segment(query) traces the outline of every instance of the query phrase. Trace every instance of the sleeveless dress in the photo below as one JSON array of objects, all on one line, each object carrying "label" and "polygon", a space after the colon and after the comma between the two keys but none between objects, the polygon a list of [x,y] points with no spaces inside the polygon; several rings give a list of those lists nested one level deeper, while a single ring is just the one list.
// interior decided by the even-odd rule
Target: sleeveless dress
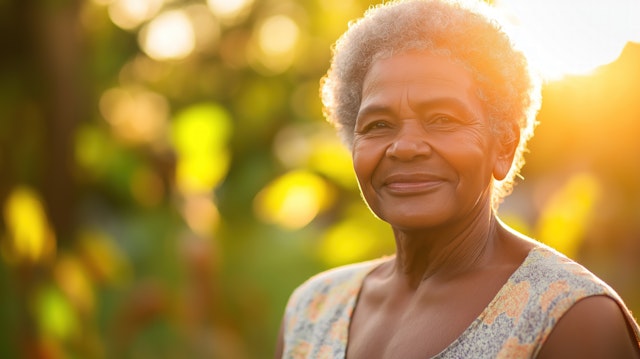
[{"label": "sleeveless dress", "polygon": [[[434,358],[531,358],[536,356],[558,320],[579,300],[590,296],[605,295],[615,300],[625,313],[629,325],[634,331],[636,340],[640,343],[640,328],[618,294],[605,283],[580,265],[548,247],[540,246],[531,250],[526,258],[484,310],[456,340]],[[283,358],[294,359],[310,358],[327,359],[345,358],[350,320],[356,304],[357,297],[366,275],[386,260],[381,259],[341,267],[318,274],[307,281],[294,291],[285,309],[284,332],[284,351]]]}]

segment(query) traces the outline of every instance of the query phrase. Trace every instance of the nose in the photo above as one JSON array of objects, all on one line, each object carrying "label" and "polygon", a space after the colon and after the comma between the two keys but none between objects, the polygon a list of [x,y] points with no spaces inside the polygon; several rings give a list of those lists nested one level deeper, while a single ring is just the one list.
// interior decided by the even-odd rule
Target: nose
[{"label": "nose", "polygon": [[391,158],[402,161],[411,161],[418,157],[427,157],[431,154],[432,149],[424,132],[424,129],[419,126],[404,124],[399,130],[387,148],[386,155]]}]

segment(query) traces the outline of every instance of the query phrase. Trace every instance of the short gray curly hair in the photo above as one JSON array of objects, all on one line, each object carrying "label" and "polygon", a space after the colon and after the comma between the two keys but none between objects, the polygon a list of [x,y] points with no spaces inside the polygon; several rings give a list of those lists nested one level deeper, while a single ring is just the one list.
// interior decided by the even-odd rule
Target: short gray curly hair
[{"label": "short gray curly hair", "polygon": [[524,163],[523,155],[536,123],[535,117],[540,106],[540,78],[533,72],[524,54],[516,48],[490,7],[480,1],[446,0],[395,0],[371,7],[362,18],[350,24],[349,28],[338,40],[333,48],[333,58],[329,69],[321,82],[321,93],[325,117],[335,126],[346,145],[352,149],[355,123],[361,100],[361,93],[365,75],[374,61],[411,50],[425,50],[450,57],[454,61],[461,64],[471,71],[479,88],[479,96],[488,114],[495,134],[505,141],[514,140],[512,129],[515,123],[520,129],[520,139],[511,169],[504,180],[496,181],[494,189],[494,206],[511,191],[514,179]]}]

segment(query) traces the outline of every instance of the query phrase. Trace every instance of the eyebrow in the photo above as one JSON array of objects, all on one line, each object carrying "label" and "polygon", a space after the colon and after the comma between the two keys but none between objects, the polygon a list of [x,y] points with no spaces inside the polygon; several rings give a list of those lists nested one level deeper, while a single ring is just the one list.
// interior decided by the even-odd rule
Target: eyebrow
[{"label": "eyebrow", "polygon": [[394,111],[390,109],[390,106],[379,104],[372,104],[364,107],[359,110],[357,114],[356,119],[363,117],[366,117],[372,115],[393,115]]},{"label": "eyebrow", "polygon": [[[472,110],[462,101],[453,97],[438,97],[440,98],[429,99],[424,101],[420,101],[411,106],[413,110],[419,113],[424,111],[429,108],[438,107],[447,107],[455,109],[457,111],[461,111],[469,115],[477,116],[478,114]],[[391,106],[383,103],[372,103],[362,108],[358,111],[356,119],[372,115],[388,115],[392,116],[395,115],[395,111],[391,109]]]}]

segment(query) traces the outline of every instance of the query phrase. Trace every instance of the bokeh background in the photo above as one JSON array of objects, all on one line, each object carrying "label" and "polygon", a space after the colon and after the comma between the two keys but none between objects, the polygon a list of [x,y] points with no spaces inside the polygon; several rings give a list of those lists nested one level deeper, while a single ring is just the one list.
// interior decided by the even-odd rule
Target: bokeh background
[{"label": "bokeh background", "polygon": [[[372,217],[360,199],[348,154],[322,116],[317,84],[329,65],[331,44],[371,3],[361,0],[0,0],[0,358],[271,358],[282,312],[289,294],[300,282],[323,269],[393,253],[389,228]],[[500,216],[509,224],[580,261],[616,289],[636,313],[640,313],[640,33],[633,15],[640,3],[636,0],[570,2],[531,1],[522,4],[553,4],[545,10],[526,8],[517,16],[512,14],[513,25],[530,25],[530,34],[550,33],[538,43],[553,50],[539,60],[547,75],[536,137],[532,141],[521,181],[500,209]],[[493,4],[517,13],[518,7],[498,0]],[[626,24],[633,31],[617,36]],[[562,57],[563,50],[574,58],[573,63]],[[534,45],[532,54],[546,54]]]}]

